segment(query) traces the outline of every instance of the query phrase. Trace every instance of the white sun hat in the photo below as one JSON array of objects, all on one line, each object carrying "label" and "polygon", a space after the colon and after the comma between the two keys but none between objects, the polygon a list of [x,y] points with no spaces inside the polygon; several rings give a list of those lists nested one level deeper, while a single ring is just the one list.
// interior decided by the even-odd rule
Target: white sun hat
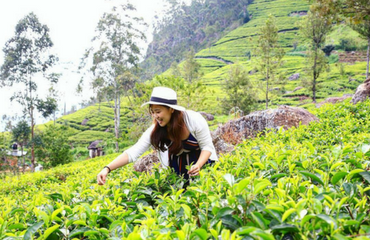
[{"label": "white sun hat", "polygon": [[151,96],[150,101],[143,104],[142,107],[149,104],[158,105],[162,105],[167,106],[179,111],[185,111],[185,108],[181,106],[177,105],[177,96],[176,92],[172,89],[165,87],[154,87]]}]

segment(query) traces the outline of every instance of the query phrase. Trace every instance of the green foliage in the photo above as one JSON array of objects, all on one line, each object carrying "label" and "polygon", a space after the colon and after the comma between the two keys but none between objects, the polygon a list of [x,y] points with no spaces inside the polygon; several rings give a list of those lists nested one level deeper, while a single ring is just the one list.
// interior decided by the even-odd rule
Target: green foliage
[{"label": "green foliage", "polygon": [[370,166],[370,101],[353,105],[347,102],[334,105],[325,105],[314,111],[319,120],[308,125],[286,130],[266,131],[256,138],[246,140],[231,153],[221,157],[220,161],[211,166],[203,167],[199,177],[193,178],[186,190],[182,189],[184,181],[169,170],[155,168],[153,174],[137,173],[129,165],[110,173],[105,186],[96,185],[96,175],[101,168],[117,156],[116,154],[60,166],[46,171],[14,177],[6,177],[0,187],[1,236],[16,238],[38,238],[48,236],[56,239],[71,238],[106,239],[112,238],[125,239],[224,239],[320,239],[351,239],[355,236],[368,234],[370,225],[369,206],[370,174],[368,170]]},{"label": "green foliage", "polygon": [[307,62],[305,70],[308,72],[308,78],[304,80],[304,85],[308,86],[308,89],[312,91],[312,98],[313,102],[316,102],[317,80],[323,71],[328,68],[328,61],[326,58],[324,53],[321,48],[323,47],[327,35],[332,29],[332,25],[331,23],[332,19],[332,15],[321,15],[320,9],[317,5],[313,4],[308,14],[305,18],[300,24],[300,30],[303,36],[307,39],[310,47],[307,54]]},{"label": "green foliage", "polygon": [[71,162],[72,160],[71,146],[69,144],[68,138],[70,134],[67,130],[67,128],[63,126],[62,127],[50,125],[45,128],[42,132],[37,135],[40,140],[35,147],[36,156],[40,159],[40,162],[43,162],[43,166],[47,168]]},{"label": "green foliage", "polygon": [[183,65],[182,72],[183,77],[190,83],[191,83],[195,80],[199,80],[198,79],[200,76],[200,71],[199,73],[200,65],[195,59],[195,55],[194,50],[192,47],[189,52],[186,54],[186,58]]},{"label": "green foliage", "polygon": [[30,137],[31,131],[30,127],[26,121],[24,120],[20,121],[19,121],[16,126],[15,125],[12,129],[13,140],[18,143],[21,144],[22,147],[26,145]]},{"label": "green foliage", "polygon": [[[98,24],[97,29],[98,34],[93,40],[94,43],[100,45],[98,49],[90,48],[85,55],[85,59],[89,58],[92,59],[93,64],[90,69],[96,77],[92,84],[99,100],[105,98],[107,102],[113,101],[112,107],[114,114],[114,129],[116,139],[120,138],[120,122],[121,98],[126,95],[134,87],[136,79],[135,74],[140,55],[139,42],[145,40],[145,35],[140,29],[141,26],[146,26],[142,18],[132,17],[133,12],[136,10],[132,4],[128,4],[113,7],[112,11],[108,13],[104,13]],[[116,151],[119,151],[119,145],[116,141]]]},{"label": "green foliage", "polygon": [[266,21],[264,25],[260,28],[260,34],[255,54],[256,56],[256,67],[265,82],[265,95],[266,109],[268,109],[269,95],[270,88],[279,80],[278,71],[282,64],[282,59],[285,53],[278,43],[278,28],[276,24],[276,20],[273,15],[269,15],[269,17]]},{"label": "green foliage", "polygon": [[235,64],[230,67],[228,77],[224,81],[223,88],[227,97],[222,102],[222,106],[224,109],[226,114],[229,114],[230,110],[234,109],[235,116],[237,113],[236,109],[242,110],[242,115],[246,115],[252,111],[256,108],[257,98],[255,91],[255,87],[251,83],[249,77],[248,79],[248,74],[241,64]]},{"label": "green foliage", "polygon": [[[31,139],[34,135],[35,118],[34,111],[37,108],[45,118],[57,109],[55,100],[49,97],[45,102],[37,96],[37,81],[42,75],[47,77],[51,83],[56,83],[58,79],[58,74],[47,72],[56,63],[58,59],[55,55],[49,55],[49,51],[53,45],[49,33],[49,28],[45,25],[41,24],[34,13],[30,13],[19,21],[15,29],[15,36],[8,40],[3,50],[5,57],[4,64],[0,67],[2,81],[4,85],[12,86],[17,83],[21,84],[23,89],[12,96],[10,100],[15,100],[22,105],[24,114],[31,119]],[[33,144],[32,147],[32,158],[31,156],[32,168],[34,165]]]},{"label": "green foliage", "polygon": [[173,62],[179,62],[184,59],[190,47],[194,48],[197,51],[206,47],[209,47],[228,32],[249,21],[249,13],[247,7],[252,1],[248,0],[222,1],[212,1],[208,0],[204,1],[192,0],[189,4],[179,1],[173,1],[167,0],[168,7],[163,14],[164,17],[158,19],[154,27],[154,34],[153,39],[148,48],[145,59],[140,66],[145,70],[143,79],[151,79],[155,74],[159,74],[167,70]]}]

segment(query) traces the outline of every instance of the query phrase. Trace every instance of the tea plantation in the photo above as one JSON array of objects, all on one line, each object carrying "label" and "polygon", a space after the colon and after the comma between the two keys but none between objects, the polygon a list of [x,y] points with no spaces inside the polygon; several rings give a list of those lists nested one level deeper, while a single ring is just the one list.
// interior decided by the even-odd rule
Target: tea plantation
[{"label": "tea plantation", "polygon": [[219,162],[202,170],[199,177],[194,178],[186,190],[182,189],[183,180],[169,170],[157,169],[151,174],[133,172],[132,164],[110,173],[106,186],[96,185],[96,174],[117,155],[112,155],[62,166],[46,171],[4,178],[0,187],[0,239],[203,239],[359,239],[370,239],[370,107],[370,101],[353,106],[349,102],[333,105],[325,105],[314,112],[320,121],[294,129],[265,132],[255,139],[249,139],[239,145],[231,154],[221,157]]}]

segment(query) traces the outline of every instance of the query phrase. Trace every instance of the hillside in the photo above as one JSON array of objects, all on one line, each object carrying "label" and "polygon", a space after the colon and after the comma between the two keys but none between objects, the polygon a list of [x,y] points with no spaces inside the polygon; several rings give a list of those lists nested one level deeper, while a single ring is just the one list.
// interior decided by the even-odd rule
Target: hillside
[{"label": "hillside", "polygon": [[[210,47],[199,51],[196,55],[197,62],[202,66],[201,71],[205,74],[202,78],[209,87],[215,90],[216,94],[210,97],[210,103],[215,103],[224,97],[222,89],[222,81],[226,78],[231,63],[240,62],[250,71],[253,72],[254,66],[253,52],[258,40],[258,33],[259,29],[265,22],[269,14],[275,15],[279,31],[279,41],[281,45],[286,51],[286,55],[283,60],[286,64],[280,69],[287,81],[285,86],[276,86],[283,92],[280,96],[273,99],[273,104],[278,105],[301,105],[304,107],[312,107],[310,98],[313,94],[302,86],[301,80],[305,78],[306,74],[303,69],[305,64],[305,53],[306,45],[299,34],[298,27],[298,23],[307,12],[309,8],[308,2],[303,0],[274,0],[270,1],[260,0],[256,0],[248,6],[248,10],[251,20],[247,23],[229,33]],[[358,34],[347,26],[339,25],[334,30],[327,39],[327,44],[334,44],[337,50],[329,57],[330,67],[330,72],[324,72],[319,79],[319,87],[317,95],[319,102],[324,99],[330,96],[341,96],[347,93],[353,93],[359,83],[365,81],[364,73],[366,69],[366,65],[363,58],[356,59],[360,62],[346,61],[345,57],[341,57],[343,50],[349,49],[362,51],[366,46],[366,41],[360,38]],[[250,77],[256,84],[262,81],[261,77],[257,74],[252,73]],[[300,78],[296,80],[287,80],[291,75],[299,72]],[[349,46],[342,46],[345,41],[349,42]],[[164,75],[171,74],[168,70]],[[294,90],[298,87],[302,88],[299,90]]]},{"label": "hillside", "polygon": [[97,186],[96,175],[100,169],[114,158],[116,154],[87,161],[74,163],[41,172],[12,177],[5,177],[0,188],[0,234],[1,239],[205,239],[242,239],[266,240],[281,239],[368,239],[370,223],[369,207],[370,169],[370,101],[353,106],[349,102],[333,105],[325,105],[315,112],[320,121],[284,131],[269,132],[254,139],[249,139],[239,145],[233,153],[222,157],[214,166],[204,168],[199,176],[192,181],[186,191],[181,188],[183,181],[170,171],[157,170],[152,174],[134,172],[131,164],[111,173],[105,186]]}]

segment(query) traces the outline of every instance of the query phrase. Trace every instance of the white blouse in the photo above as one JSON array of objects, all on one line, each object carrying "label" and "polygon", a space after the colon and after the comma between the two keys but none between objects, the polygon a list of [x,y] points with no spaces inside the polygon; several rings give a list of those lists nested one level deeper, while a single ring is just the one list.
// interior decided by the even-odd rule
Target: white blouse
[{"label": "white blouse", "polygon": [[[187,127],[190,132],[197,140],[201,150],[206,150],[211,152],[210,160],[217,161],[218,159],[212,140],[208,124],[201,114],[197,112],[189,110],[186,110],[184,116],[185,123]],[[129,157],[129,162],[133,162],[137,160],[144,152],[148,150],[151,145],[150,142],[150,137],[155,125],[154,124],[146,130],[136,144],[124,151]],[[168,153],[167,151],[163,152],[159,151],[159,158],[163,166],[169,166]]]}]

